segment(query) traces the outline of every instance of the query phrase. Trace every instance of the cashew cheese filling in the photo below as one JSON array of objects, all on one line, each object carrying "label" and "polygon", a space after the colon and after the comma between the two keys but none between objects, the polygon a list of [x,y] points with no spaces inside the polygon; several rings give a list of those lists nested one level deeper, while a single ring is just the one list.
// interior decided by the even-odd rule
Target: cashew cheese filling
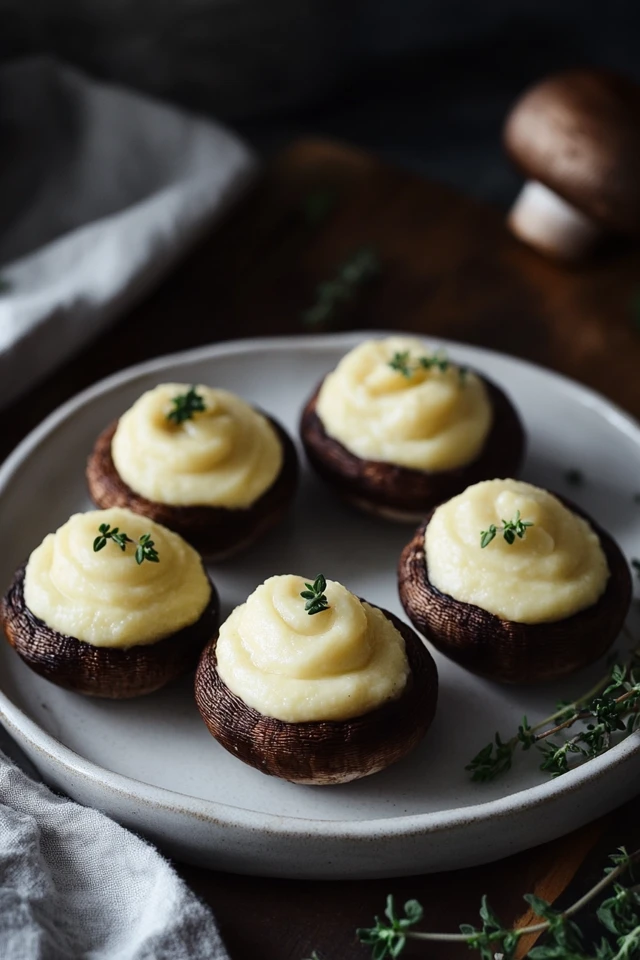
[{"label": "cashew cheese filling", "polygon": [[406,685],[409,669],[403,637],[382,612],[357,598],[338,582],[328,580],[325,592],[329,607],[316,615],[308,615],[300,595],[305,588],[304,578],[283,574],[269,578],[241,605],[235,609],[221,627],[216,649],[218,674],[231,691],[261,714],[287,722],[345,720],[365,714],[400,696]]},{"label": "cashew cheese filling", "polygon": [[[548,491],[521,481],[496,479],[477,483],[436,509],[426,529],[425,552],[430,582],[441,592],[459,601],[477,606],[503,619],[530,624],[559,621],[595,604],[605,591],[609,575],[608,565],[598,537],[588,522],[571,511]],[[524,536],[509,543],[501,534],[503,522],[515,519],[519,512],[520,519],[528,524]],[[481,548],[481,533],[492,525],[498,529],[497,534],[486,547]]]},{"label": "cashew cheese filling", "polygon": [[123,481],[136,493],[154,502],[180,506],[198,505],[229,508],[248,508],[275,482],[283,462],[282,445],[271,423],[241,398],[226,390],[198,386],[197,391],[204,403],[204,408],[178,424],[168,418],[175,397],[188,393],[189,385],[172,383],[160,385],[142,395],[120,419],[112,441],[111,453],[116,470]]},{"label": "cashew cheese filling", "polygon": [[450,363],[418,338],[393,337],[385,339],[365,341],[348,353],[325,379],[318,396],[316,411],[327,434],[361,459],[386,462],[417,470],[440,471],[454,469],[472,462],[480,453],[492,425],[493,413],[485,385],[479,377]]},{"label": "cashew cheese filling", "polygon": [[[98,647],[124,648],[151,644],[197,621],[210,600],[211,588],[198,553],[179,536],[166,528],[126,509],[112,508],[74,515],[54,533],[48,535],[30,556],[26,569],[24,588],[25,603],[30,612],[53,630]],[[92,547],[101,525],[105,523],[117,528],[135,542],[126,542],[124,552],[110,539],[98,553]],[[160,561],[137,564],[135,558],[136,542],[145,534],[150,534]]]}]

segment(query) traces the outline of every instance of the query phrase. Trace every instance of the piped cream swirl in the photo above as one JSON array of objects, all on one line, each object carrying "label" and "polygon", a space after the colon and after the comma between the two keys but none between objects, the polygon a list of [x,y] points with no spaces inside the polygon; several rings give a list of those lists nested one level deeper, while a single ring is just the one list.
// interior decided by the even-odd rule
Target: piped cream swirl
[{"label": "piped cream swirl", "polygon": [[[98,647],[126,647],[151,644],[199,620],[210,598],[211,588],[198,553],[178,535],[144,517],[125,509],[111,509],[74,515],[54,533],[48,535],[31,554],[26,568],[24,595],[27,608],[52,629]],[[136,542],[144,533],[151,533],[160,562],[135,563],[135,544],[127,544],[124,552],[110,539],[102,550],[94,552],[92,545],[102,523],[118,528]]]},{"label": "piped cream swirl", "polygon": [[[325,379],[319,393],[316,410],[327,434],[362,459],[387,462],[414,469],[440,471],[457,468],[473,461],[480,453],[492,424],[492,408],[484,383],[470,371],[461,375],[460,368],[450,364],[444,371],[435,366],[426,369],[420,365],[420,357],[433,357],[433,350],[418,338],[392,337],[387,339],[365,341],[348,353]],[[395,354],[408,354],[408,377],[389,365]]]},{"label": "piped cream swirl", "polygon": [[[436,509],[427,527],[425,539],[426,557],[429,579],[437,589],[459,601],[475,605],[503,619],[531,624],[561,620],[593,605],[605,591],[609,574],[607,562],[597,535],[587,521],[576,515],[548,491],[523,482],[509,479],[484,481],[474,485]],[[518,510],[523,521],[532,523],[522,539],[516,538],[513,544],[507,543],[500,532],[503,520],[513,520]],[[481,532],[490,528],[493,523],[499,531],[486,548],[480,546]]]},{"label": "piped cream swirl", "polygon": [[382,612],[357,598],[338,582],[329,580],[325,592],[330,608],[310,616],[300,595],[305,588],[304,578],[285,574],[269,578],[243,604],[236,608],[221,627],[216,649],[218,673],[229,689],[261,714],[289,722],[344,720],[367,713],[400,696],[405,687],[409,671],[403,637]]},{"label": "piped cream swirl", "polygon": [[279,438],[270,422],[243,400],[229,391],[201,386],[196,387],[205,404],[205,409],[178,425],[168,419],[173,398],[188,391],[189,385],[172,383],[160,385],[142,395],[120,419],[112,441],[112,457],[118,474],[133,491],[152,501],[179,506],[206,505],[233,509],[249,507],[273,484],[282,467],[283,453]]}]

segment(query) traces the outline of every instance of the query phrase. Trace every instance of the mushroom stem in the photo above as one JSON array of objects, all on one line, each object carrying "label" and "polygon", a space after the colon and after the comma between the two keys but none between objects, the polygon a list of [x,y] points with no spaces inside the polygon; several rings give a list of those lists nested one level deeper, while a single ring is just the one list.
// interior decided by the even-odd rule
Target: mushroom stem
[{"label": "mushroom stem", "polygon": [[518,238],[544,254],[564,261],[577,261],[587,254],[601,235],[602,231],[590,218],[538,181],[527,181],[511,209],[507,221],[509,228]]}]

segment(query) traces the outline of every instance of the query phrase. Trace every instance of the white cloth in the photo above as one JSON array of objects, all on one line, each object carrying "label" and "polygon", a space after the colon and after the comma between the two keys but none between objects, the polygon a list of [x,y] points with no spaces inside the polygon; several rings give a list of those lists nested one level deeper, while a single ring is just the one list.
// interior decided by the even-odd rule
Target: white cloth
[{"label": "white cloth", "polygon": [[145,293],[245,188],[256,168],[255,157],[237,137],[219,125],[117,87],[93,81],[77,71],[49,59],[37,58],[14,62],[0,69],[0,277],[6,284],[0,291],[0,404],[6,403],[95,335]]},{"label": "white cloth", "polygon": [[103,815],[57,795],[31,779],[0,751],[0,957],[4,960],[229,960],[211,914],[152,846]]}]

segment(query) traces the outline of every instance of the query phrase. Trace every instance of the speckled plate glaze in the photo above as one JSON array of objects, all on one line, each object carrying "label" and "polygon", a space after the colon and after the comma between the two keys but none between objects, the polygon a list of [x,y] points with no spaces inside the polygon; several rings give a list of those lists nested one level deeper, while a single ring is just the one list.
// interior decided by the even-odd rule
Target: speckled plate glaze
[{"label": "speckled plate glaze", "polygon": [[[534,751],[520,755],[511,773],[491,785],[471,783],[464,764],[499,730],[510,734],[524,712],[532,720],[548,714],[556,699],[586,690],[602,668],[601,663],[562,683],[534,689],[503,688],[469,674],[436,654],[442,684],[437,718],[422,745],[402,762],[371,778],[338,787],[302,787],[275,780],[239,762],[211,739],[194,706],[191,678],[150,697],[122,703],[90,700],[56,688],[29,671],[6,643],[0,646],[0,718],[49,783],[147,836],[176,857],[221,869],[265,875],[315,878],[391,876],[462,867],[498,858],[570,831],[635,794],[640,773],[640,737],[632,735],[604,755],[553,781],[539,772]],[[315,384],[365,333],[225,343],[153,361],[100,382],[56,411],[19,446],[0,471],[0,583],[7,584],[14,569],[44,535],[90,504],[84,481],[85,460],[100,429],[127,408],[141,392],[164,380],[211,383],[236,391],[274,415],[295,435],[300,407]],[[586,388],[522,361],[464,345],[442,343],[454,359],[486,373],[508,392],[522,412],[531,440],[524,478],[571,496],[614,534],[628,556],[640,555],[640,506],[633,501],[640,484],[640,428],[628,416]],[[396,559],[411,529],[370,519],[342,506],[307,473],[291,521],[248,553],[211,569],[227,613],[271,573],[298,572],[310,577],[321,571],[402,617],[395,580]],[[583,471],[585,484],[571,489],[564,476],[569,467]]]}]

